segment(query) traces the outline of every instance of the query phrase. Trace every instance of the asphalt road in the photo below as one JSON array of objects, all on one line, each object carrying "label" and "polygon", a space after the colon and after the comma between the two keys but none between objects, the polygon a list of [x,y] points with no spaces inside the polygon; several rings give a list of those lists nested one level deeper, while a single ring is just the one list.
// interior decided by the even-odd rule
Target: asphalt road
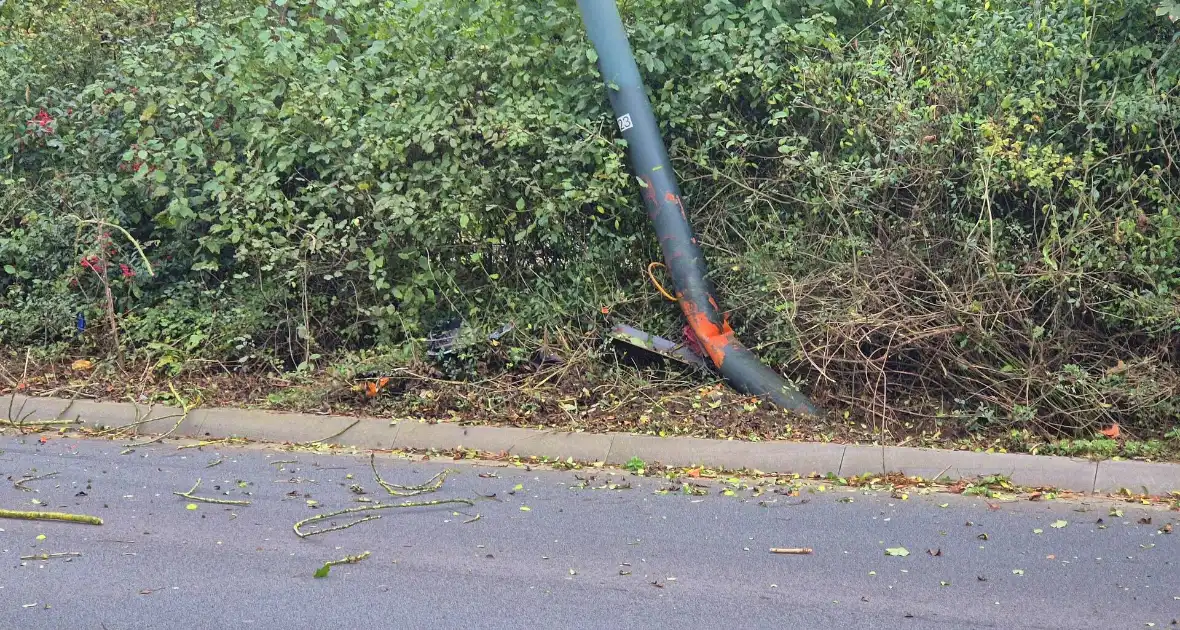
[{"label": "asphalt road", "polygon": [[[456,470],[439,491],[410,500],[496,495],[456,514],[449,506],[386,511],[381,519],[300,540],[291,525],[316,513],[363,505],[356,498],[387,499],[370,472],[367,456],[296,453],[258,447],[178,450],[175,444],[144,446],[124,455],[118,442],[30,437],[0,437],[0,508],[61,511],[99,515],[104,526],[0,519],[0,628],[148,629],[153,628],[720,628],[1096,628],[1169,628],[1180,615],[1180,533],[1159,533],[1180,514],[1144,506],[1074,501],[1006,502],[994,510],[981,498],[911,492],[905,501],[883,492],[805,489],[798,497],[740,489],[727,497],[718,486],[707,496],[656,493],[664,480],[608,471],[525,470],[500,463],[423,462],[379,456],[380,474],[390,483],[419,484],[446,467]],[[197,496],[252,501],[248,507],[195,503],[171,493],[190,489],[198,477],[204,479]],[[323,580],[312,576],[325,562],[368,551],[372,554],[359,563],[334,567]],[[811,547],[812,555],[774,555],[770,547]],[[10,482],[51,471],[57,474],[19,489]],[[82,556],[23,561],[20,556],[72,552]],[[885,549],[905,547],[908,557],[887,556]],[[575,475],[598,475],[583,489]]]}]

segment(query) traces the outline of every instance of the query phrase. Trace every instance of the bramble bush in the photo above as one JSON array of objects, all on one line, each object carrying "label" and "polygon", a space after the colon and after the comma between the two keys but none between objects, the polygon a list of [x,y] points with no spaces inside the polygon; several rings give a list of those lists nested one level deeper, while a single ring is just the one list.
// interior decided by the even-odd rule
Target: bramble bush
[{"label": "bramble bush", "polygon": [[[113,0],[77,2],[6,3],[0,11],[0,193],[0,345],[62,352],[78,345],[150,357],[172,368],[199,359],[260,365],[309,366],[346,351],[416,348],[434,323],[457,315],[487,331],[517,321],[515,345],[592,334],[614,318],[665,334],[678,329],[676,314],[647,283],[642,269],[659,256],[573,2],[508,3],[497,0]],[[661,0],[620,3],[716,284],[744,340],[831,406],[884,422],[948,418],[971,430],[1030,425],[1047,432],[1076,431],[1112,421],[1153,435],[1168,431],[1180,409],[1180,228],[1177,216],[1180,55],[1170,9],[1151,0],[1022,0]]]}]

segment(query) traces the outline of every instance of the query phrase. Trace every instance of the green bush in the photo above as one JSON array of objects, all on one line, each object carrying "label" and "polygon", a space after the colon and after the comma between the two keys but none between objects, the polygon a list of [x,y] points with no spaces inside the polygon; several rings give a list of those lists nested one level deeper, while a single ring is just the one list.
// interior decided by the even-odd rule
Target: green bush
[{"label": "green bush", "polygon": [[[457,314],[488,331],[511,319],[535,339],[600,327],[603,312],[659,332],[676,330],[676,315],[646,283],[642,268],[659,256],[572,2],[291,0],[286,2],[109,0],[101,3],[6,3],[0,51],[0,221],[0,343],[10,346],[114,343],[107,320],[113,313],[125,347],[175,366],[194,358],[308,364],[339,350],[416,345],[435,321]],[[885,418],[941,417],[974,428],[1020,423],[1058,432],[1110,421],[1159,432],[1180,407],[1180,223],[1177,219],[1177,93],[1180,68],[1175,28],[1151,0],[1026,2],[1015,0],[798,1],[663,0],[622,3],[636,53],[721,294],[745,340],[827,402]],[[91,323],[76,340],[77,312]]]}]

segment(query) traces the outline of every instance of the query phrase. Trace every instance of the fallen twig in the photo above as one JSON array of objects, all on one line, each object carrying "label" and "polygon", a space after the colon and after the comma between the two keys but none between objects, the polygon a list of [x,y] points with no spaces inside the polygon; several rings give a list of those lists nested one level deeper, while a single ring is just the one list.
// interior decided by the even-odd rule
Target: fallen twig
[{"label": "fallen twig", "polygon": [[59,472],[51,472],[40,475],[23,477],[13,483],[13,487],[24,491],[32,491],[32,489],[25,486],[25,483],[37,480],[45,479],[57,475]]},{"label": "fallen twig", "polygon": [[173,494],[192,500],[206,503],[230,505],[251,505],[250,501],[242,500],[236,500],[209,498],[196,496],[192,494],[197,489],[201,482],[199,477],[193,487],[188,492],[173,492]]},{"label": "fallen twig", "polygon": [[798,555],[808,555],[813,553],[812,548],[770,548],[770,553],[775,554]]},{"label": "fallen twig", "polygon": [[51,512],[23,511],[0,509],[0,518],[5,518],[27,520],[38,520],[61,521],[84,524],[103,525],[102,519],[96,516]]},{"label": "fallen twig", "polygon": [[220,438],[220,439],[201,441],[191,444],[177,446],[177,450],[180,450],[192,448],[199,448],[210,445],[221,444],[228,442],[229,438]]},{"label": "fallen twig", "polygon": [[206,467],[207,468],[211,468],[218,465],[222,464],[224,462],[224,458],[223,457],[215,460],[210,461],[209,465],[208,463]]},{"label": "fallen twig", "polygon": [[370,461],[373,472],[377,482],[392,496],[401,497],[414,496],[436,491],[441,487],[450,470],[444,470],[440,472],[423,484],[416,486],[405,486],[389,483],[383,480],[377,471],[375,464],[375,455],[371,454]]},{"label": "fallen twig", "polygon": [[[108,427],[103,429],[95,434],[98,438],[104,436],[111,434],[117,435],[129,430],[150,422],[157,420],[152,418],[153,410],[149,408],[146,416],[141,416],[138,404],[137,405],[132,399],[132,403],[135,407],[135,420],[128,424],[115,427]],[[167,416],[159,419],[163,420],[173,416]]]},{"label": "fallen twig", "polygon": [[0,426],[8,426],[22,429],[30,427],[69,425],[78,424],[77,420],[62,419],[40,420],[26,422],[27,418],[31,416],[33,412],[29,412],[24,418],[18,422],[14,422],[8,419],[0,419]]},{"label": "fallen twig", "polygon": [[361,422],[359,419],[358,419],[340,431],[327,437],[323,438],[307,443],[308,444],[319,444],[338,437],[342,435]]},{"label": "fallen twig", "polygon": [[310,536],[348,528],[365,521],[381,518],[379,514],[370,514],[351,522],[341,525],[309,531],[301,531],[302,527],[339,516],[399,508],[430,507],[449,504],[461,504],[470,507],[474,507],[474,502],[467,499],[443,499],[434,501],[412,502],[406,502],[398,504],[385,504],[379,503],[363,506],[343,509],[331,512],[315,515],[294,524],[293,529],[300,538],[305,538]]},{"label": "fallen twig", "polygon": [[174,426],[165,433],[157,436],[156,437],[144,442],[125,444],[124,447],[136,447],[150,444],[158,442],[164,439],[176,431],[188,416],[190,412],[196,405],[184,400],[177,391],[173,385],[169,382],[169,387],[174,398],[181,404],[182,412]]},{"label": "fallen twig", "polygon": [[370,556],[370,551],[366,551],[360,554],[352,556],[348,556],[339,560],[328,561],[319,569],[315,572],[314,577],[319,578],[327,577],[331,567],[346,564],[355,564]]},{"label": "fallen twig", "polygon": [[58,553],[46,553],[31,555],[21,556],[20,560],[46,560],[55,558],[72,557],[82,557],[82,552],[60,552]]},{"label": "fallen twig", "polygon": [[297,460],[280,460],[276,461],[269,462],[270,465],[281,465],[298,463]]}]

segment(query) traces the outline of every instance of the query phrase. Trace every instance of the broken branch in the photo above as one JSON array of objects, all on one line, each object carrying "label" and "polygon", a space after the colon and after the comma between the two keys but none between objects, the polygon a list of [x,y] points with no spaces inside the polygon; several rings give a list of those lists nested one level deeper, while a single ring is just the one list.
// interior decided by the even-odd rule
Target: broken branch
[{"label": "broken branch", "polygon": [[158,442],[164,439],[176,431],[187,417],[190,412],[196,405],[183,399],[172,384],[173,383],[169,383],[169,387],[174,398],[181,404],[182,412],[174,426],[165,433],[144,442],[125,444],[124,447],[134,447],[146,445]]},{"label": "broken branch", "polygon": [[37,480],[45,479],[57,475],[59,472],[51,472],[40,475],[32,476],[26,476],[17,481],[13,484],[15,488],[25,491],[32,491],[32,489],[25,486],[25,483]]},{"label": "broken branch", "polygon": [[422,507],[430,507],[449,504],[460,504],[470,507],[475,506],[473,501],[466,499],[444,499],[439,500],[416,502],[405,502],[398,504],[384,504],[380,503],[358,507],[348,508],[322,514],[318,514],[295,523],[293,527],[296,534],[302,539],[310,536],[348,528],[365,521],[380,518],[380,515],[371,514],[346,524],[309,531],[302,531],[302,527],[340,516],[370,512],[388,509]]},{"label": "broken branch", "polygon": [[196,496],[192,494],[197,489],[201,482],[199,477],[193,487],[188,492],[173,492],[173,494],[195,501],[214,504],[233,505],[251,505],[250,501],[242,500],[236,500],[209,498]]},{"label": "broken branch", "polygon": [[338,432],[327,437],[316,440],[308,443],[309,444],[321,444],[338,437],[342,435],[354,427],[361,422],[359,419],[350,424],[342,430]]},{"label": "broken branch", "polygon": [[23,511],[0,509],[0,518],[5,518],[27,520],[37,520],[60,521],[84,524],[99,525],[103,524],[102,519],[96,516],[51,512]]},{"label": "broken branch", "polygon": [[389,483],[383,480],[379,474],[375,466],[375,455],[371,454],[370,459],[371,466],[376,480],[391,496],[404,497],[413,496],[436,491],[441,487],[447,475],[451,471],[445,470],[440,472],[423,484],[416,486],[405,486]]},{"label": "broken branch", "polygon": [[55,558],[70,557],[82,557],[82,552],[60,552],[58,553],[46,553],[31,555],[21,556],[20,560],[46,560]]}]

